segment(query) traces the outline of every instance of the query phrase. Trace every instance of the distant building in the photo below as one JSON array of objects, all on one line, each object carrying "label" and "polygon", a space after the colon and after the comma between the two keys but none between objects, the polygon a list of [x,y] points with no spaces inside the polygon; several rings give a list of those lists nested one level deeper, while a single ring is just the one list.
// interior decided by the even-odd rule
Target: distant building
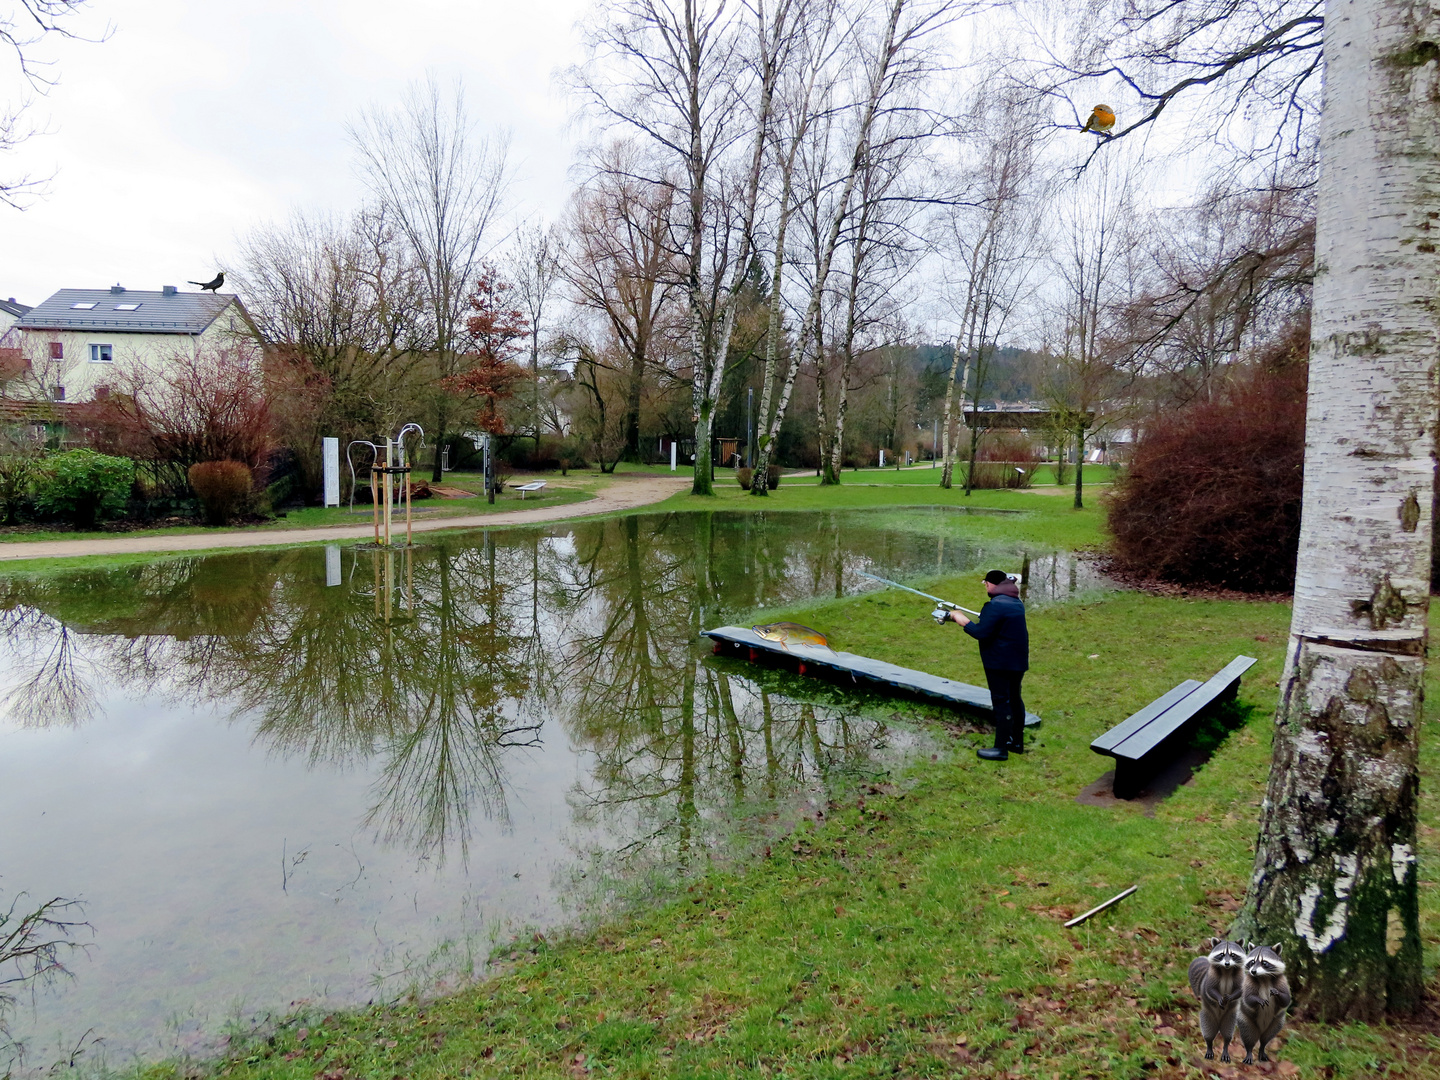
[{"label": "distant building", "polygon": [[28,306],[19,303],[12,297],[7,300],[0,299],[0,338],[4,335],[17,320],[32,309]]},{"label": "distant building", "polygon": [[167,362],[208,349],[230,349],[255,340],[254,329],[237,296],[179,290],[167,285],[160,291],[136,291],[116,285],[106,289],[62,289],[34,308],[23,309],[0,334],[0,350],[9,360],[4,396],[73,403],[103,397],[137,366],[161,373]]}]

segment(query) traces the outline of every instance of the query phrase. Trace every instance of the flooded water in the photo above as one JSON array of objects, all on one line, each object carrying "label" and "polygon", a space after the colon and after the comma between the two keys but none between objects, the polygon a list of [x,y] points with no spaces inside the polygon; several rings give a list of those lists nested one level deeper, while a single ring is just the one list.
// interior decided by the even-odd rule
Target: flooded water
[{"label": "flooded water", "polygon": [[[932,748],[933,729],[897,721],[919,707],[844,693],[775,671],[756,682],[733,662],[715,662],[699,631],[769,606],[872,589],[859,570],[912,578],[999,565],[1018,570],[1022,553],[969,543],[963,513],[926,510],[797,514],[667,514],[442,538],[407,552],[312,548],[177,559],[111,570],[0,580],[0,913],[21,892],[22,908],[56,896],[83,899],[88,953],[67,958],[74,977],[21,1002],[11,1022],[34,1068],[85,1045],[111,1062],[207,1046],[226,1021],[309,1002],[331,1006],[391,997],[414,984],[481,970],[492,947],[523,930],[561,925],[705,865],[825,798],[834,782],[885,772]],[[1057,598],[1096,587],[1094,576],[1068,556],[1030,563],[1030,598]]]}]

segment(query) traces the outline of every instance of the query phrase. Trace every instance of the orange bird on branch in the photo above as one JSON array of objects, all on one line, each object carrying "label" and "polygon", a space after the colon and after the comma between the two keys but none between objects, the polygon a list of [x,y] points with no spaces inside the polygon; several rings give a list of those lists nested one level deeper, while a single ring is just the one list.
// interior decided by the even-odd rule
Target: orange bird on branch
[{"label": "orange bird on branch", "polygon": [[1090,116],[1081,131],[1089,131],[1093,130],[1101,134],[1107,134],[1116,122],[1116,114],[1108,105],[1098,104],[1094,108]]}]

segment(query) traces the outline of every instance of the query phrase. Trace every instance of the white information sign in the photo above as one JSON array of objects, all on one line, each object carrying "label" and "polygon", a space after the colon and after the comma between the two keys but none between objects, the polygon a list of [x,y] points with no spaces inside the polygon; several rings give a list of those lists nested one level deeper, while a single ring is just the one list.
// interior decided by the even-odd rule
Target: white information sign
[{"label": "white information sign", "polygon": [[324,437],[322,443],[324,506],[340,506],[339,438]]}]

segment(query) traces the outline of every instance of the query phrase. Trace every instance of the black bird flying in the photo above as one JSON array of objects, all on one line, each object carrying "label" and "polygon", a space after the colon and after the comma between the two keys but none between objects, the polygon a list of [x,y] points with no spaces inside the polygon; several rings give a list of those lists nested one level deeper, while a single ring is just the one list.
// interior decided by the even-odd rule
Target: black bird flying
[{"label": "black bird flying", "polygon": [[216,291],[224,284],[225,278],[224,272],[218,272],[214,279],[206,283],[202,283],[197,281],[188,281],[187,283],[194,284],[200,287],[202,291],[208,290],[212,291]]}]

